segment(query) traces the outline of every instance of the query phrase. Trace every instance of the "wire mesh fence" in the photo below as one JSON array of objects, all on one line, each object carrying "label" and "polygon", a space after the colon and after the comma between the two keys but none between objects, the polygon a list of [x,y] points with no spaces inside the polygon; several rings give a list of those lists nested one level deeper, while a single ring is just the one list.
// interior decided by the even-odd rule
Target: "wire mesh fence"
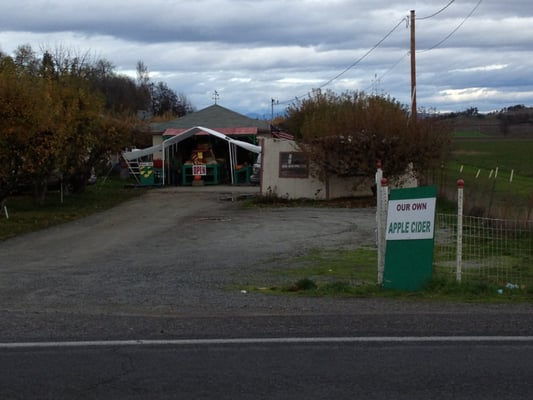
[{"label": "wire mesh fence", "polygon": [[[480,281],[511,287],[531,287],[533,283],[533,222],[463,216],[462,223],[462,246],[458,249],[458,239],[457,230],[458,218],[456,214],[436,214],[436,224],[434,260],[434,274],[457,277],[458,262],[460,266],[460,279],[465,282]],[[458,252],[461,256],[459,261],[457,256]]]}]

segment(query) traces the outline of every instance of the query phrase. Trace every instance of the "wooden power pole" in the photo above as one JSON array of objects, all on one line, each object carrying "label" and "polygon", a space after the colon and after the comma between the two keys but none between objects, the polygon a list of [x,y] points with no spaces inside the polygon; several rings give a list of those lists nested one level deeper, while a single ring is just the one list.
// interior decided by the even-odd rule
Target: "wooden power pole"
[{"label": "wooden power pole", "polygon": [[416,59],[415,55],[416,51],[415,26],[415,10],[410,10],[410,45],[411,67],[411,117],[413,121],[416,121],[417,117],[416,86]]}]

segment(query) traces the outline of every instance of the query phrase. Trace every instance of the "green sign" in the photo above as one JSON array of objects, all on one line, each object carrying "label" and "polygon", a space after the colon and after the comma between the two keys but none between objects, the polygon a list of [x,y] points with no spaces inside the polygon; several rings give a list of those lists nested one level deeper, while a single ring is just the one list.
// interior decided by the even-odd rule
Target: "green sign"
[{"label": "green sign", "polygon": [[424,187],[391,190],[388,205],[386,236],[386,250],[383,283],[383,287],[400,290],[419,290],[431,279],[432,273],[434,242],[434,232],[437,186],[426,186]]},{"label": "green sign", "polygon": [[141,185],[153,185],[154,183],[154,171],[153,162],[141,162],[140,164],[139,162],[139,167],[140,181]]}]

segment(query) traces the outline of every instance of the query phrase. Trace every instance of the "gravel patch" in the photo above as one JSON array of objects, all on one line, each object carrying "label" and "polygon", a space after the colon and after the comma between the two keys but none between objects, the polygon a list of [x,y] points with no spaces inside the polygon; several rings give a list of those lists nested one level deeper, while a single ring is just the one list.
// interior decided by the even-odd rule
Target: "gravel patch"
[{"label": "gravel patch", "polygon": [[19,237],[0,243],[0,298],[3,310],[33,312],[72,312],[97,314],[157,315],[212,314],[242,312],[268,312],[313,311],[316,300],[286,299],[228,290],[232,286],[259,281],[268,275],[269,268],[278,268],[284,259],[305,254],[313,248],[348,248],[372,244],[374,236],[374,209],[310,208],[244,208],[239,200],[255,193],[255,188],[167,188],[155,190],[111,210],[77,221]]}]

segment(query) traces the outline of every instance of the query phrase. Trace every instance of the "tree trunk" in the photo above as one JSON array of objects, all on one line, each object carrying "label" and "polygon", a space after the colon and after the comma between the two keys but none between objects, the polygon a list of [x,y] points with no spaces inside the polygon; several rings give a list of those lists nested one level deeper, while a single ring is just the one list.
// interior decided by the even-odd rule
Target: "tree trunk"
[{"label": "tree trunk", "polygon": [[46,179],[41,179],[43,180],[38,180],[34,182],[33,189],[34,194],[33,197],[34,202],[39,205],[43,205],[45,201],[47,193],[48,184],[48,180]]}]

